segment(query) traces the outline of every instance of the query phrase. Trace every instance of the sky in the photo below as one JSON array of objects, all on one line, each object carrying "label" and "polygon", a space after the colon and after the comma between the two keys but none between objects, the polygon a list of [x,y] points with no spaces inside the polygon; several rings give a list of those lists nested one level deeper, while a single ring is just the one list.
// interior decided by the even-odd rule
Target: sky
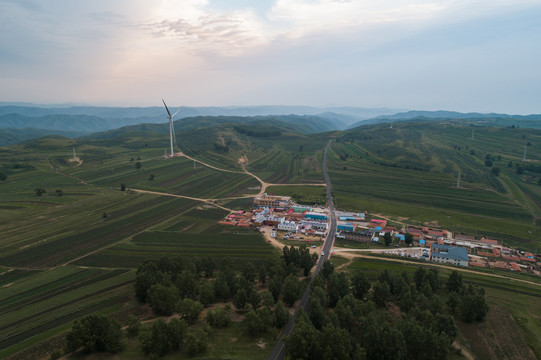
[{"label": "sky", "polygon": [[41,104],[73,103],[77,104],[123,106],[159,106],[162,97],[172,106],[213,106],[286,105],[384,107],[405,109],[470,111],[521,114],[541,113],[541,0],[177,0],[0,0],[0,102],[29,102]]}]

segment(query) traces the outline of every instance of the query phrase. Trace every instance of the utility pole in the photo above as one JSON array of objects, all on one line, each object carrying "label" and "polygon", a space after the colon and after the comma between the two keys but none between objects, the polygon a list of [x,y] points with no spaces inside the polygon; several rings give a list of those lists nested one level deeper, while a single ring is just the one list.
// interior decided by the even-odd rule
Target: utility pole
[{"label": "utility pole", "polygon": [[472,129],[471,141],[472,140],[474,140],[474,129]]},{"label": "utility pole", "polygon": [[461,172],[459,168],[457,180],[457,184],[456,187],[459,188],[460,186],[460,178]]},{"label": "utility pole", "polygon": [[526,143],[524,147],[524,152],[522,161],[526,161],[527,145]]}]

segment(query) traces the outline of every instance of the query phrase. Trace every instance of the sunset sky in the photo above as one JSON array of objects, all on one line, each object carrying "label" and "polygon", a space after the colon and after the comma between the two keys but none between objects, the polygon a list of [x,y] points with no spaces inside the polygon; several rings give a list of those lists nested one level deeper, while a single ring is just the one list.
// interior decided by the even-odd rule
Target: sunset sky
[{"label": "sunset sky", "polygon": [[406,109],[499,112],[518,114],[541,113],[541,0],[535,0],[273,0],[166,0],[160,1],[124,0],[0,0],[0,102],[16,101],[39,103],[138,106],[160,105],[161,98],[166,98],[172,106],[283,105],[385,107]]}]

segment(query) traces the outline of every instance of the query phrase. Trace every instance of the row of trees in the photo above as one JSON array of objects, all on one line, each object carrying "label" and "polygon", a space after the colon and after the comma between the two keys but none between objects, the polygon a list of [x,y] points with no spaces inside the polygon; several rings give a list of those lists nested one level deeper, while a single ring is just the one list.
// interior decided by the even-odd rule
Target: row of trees
[{"label": "row of trees", "polygon": [[[452,349],[452,344],[458,333],[454,320],[454,316],[460,316],[463,321],[482,321],[488,310],[483,289],[464,285],[460,274],[454,271],[445,283],[441,280],[437,269],[418,268],[412,278],[405,272],[398,275],[392,274],[386,270],[372,283],[362,272],[357,272],[349,280],[343,273],[335,274],[331,263],[326,263],[320,275],[315,278],[311,286],[311,299],[307,312],[302,312],[297,316],[295,329],[286,341],[289,357],[296,359],[441,359],[446,357]],[[444,304],[442,298],[448,299]]]}]

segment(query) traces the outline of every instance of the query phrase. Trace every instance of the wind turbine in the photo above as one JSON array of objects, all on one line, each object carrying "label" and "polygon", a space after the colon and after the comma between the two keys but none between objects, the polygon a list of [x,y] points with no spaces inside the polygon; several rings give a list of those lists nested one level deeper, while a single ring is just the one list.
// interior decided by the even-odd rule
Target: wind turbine
[{"label": "wind turbine", "polygon": [[173,117],[177,114],[180,109],[172,115],[171,114],[164,100],[162,98],[162,102],[163,102],[165,107],[168,114],[169,123],[170,135],[170,144],[171,156],[172,158],[174,154],[173,149],[173,140],[176,146],[176,138],[174,132]]}]

